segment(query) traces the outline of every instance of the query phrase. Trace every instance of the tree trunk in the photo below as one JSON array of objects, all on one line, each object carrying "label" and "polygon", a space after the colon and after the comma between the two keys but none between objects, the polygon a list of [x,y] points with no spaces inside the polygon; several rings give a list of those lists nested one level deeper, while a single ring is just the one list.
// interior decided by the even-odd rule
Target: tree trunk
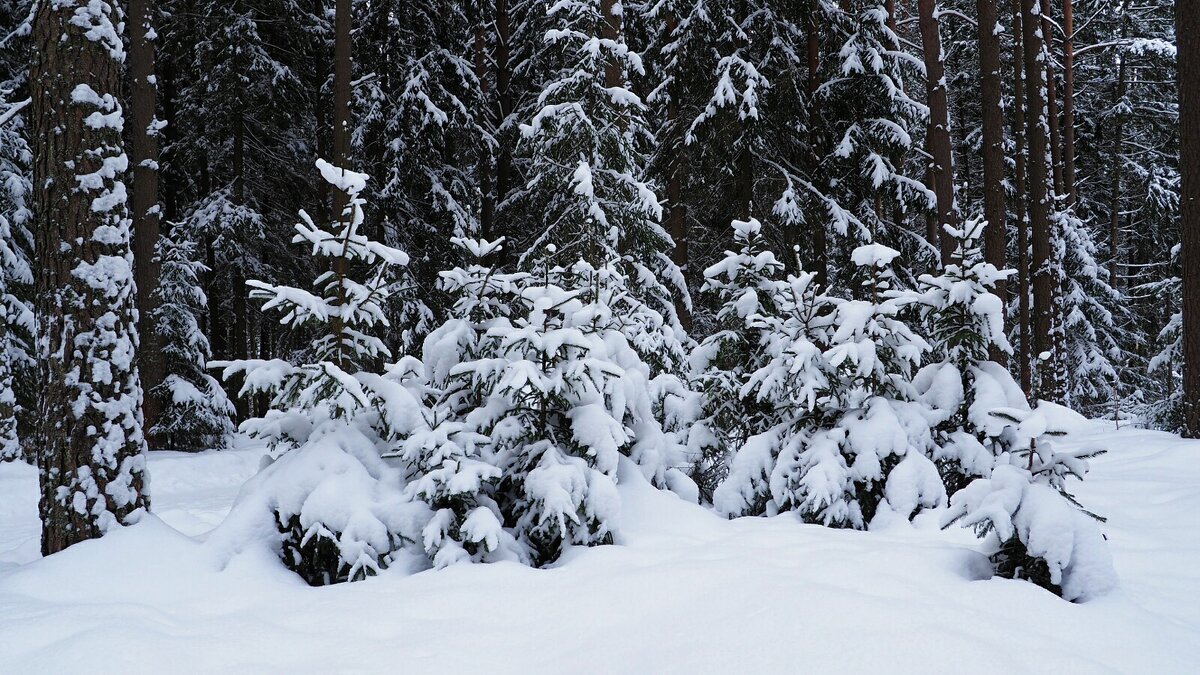
[{"label": "tree trunk", "polygon": [[[1120,242],[1121,244],[1120,219],[1124,161],[1123,152],[1125,127],[1124,100],[1127,94],[1128,82],[1128,62],[1126,57],[1122,55],[1118,69],[1117,87],[1114,98],[1114,106],[1118,111],[1114,117],[1114,132],[1112,158],[1110,169],[1111,187],[1109,197],[1109,265],[1110,283],[1116,286],[1119,282]],[[1122,27],[1120,33],[1122,40],[1127,37],[1128,23],[1125,18],[1128,0],[1122,3]]]},{"label": "tree trunk", "polygon": [[919,25],[926,72],[926,88],[929,117],[926,138],[927,151],[931,158],[929,168],[930,186],[937,199],[936,235],[938,240],[943,264],[949,263],[954,250],[954,240],[944,227],[958,227],[959,221],[954,195],[954,173],[944,61],[940,37],[939,24],[936,14],[936,0],[918,0]]},{"label": "tree trunk", "polygon": [[[811,4],[810,6],[806,29],[808,72],[807,86],[809,117],[810,122],[808,126],[810,153],[810,162],[813,173],[817,170],[820,160],[818,148],[820,144],[815,122],[819,115],[817,91],[821,83],[820,77],[821,53],[819,17],[821,13]],[[825,223],[820,219],[810,219],[813,253],[812,270],[815,274],[815,280],[820,288],[826,287],[828,276],[828,248]]]},{"label": "tree trunk", "polygon": [[[674,243],[672,258],[686,280],[689,273],[689,237],[686,205],[683,199],[683,181],[685,154],[677,96],[682,92],[670,91],[667,106],[667,125],[665,160],[667,210],[666,219],[667,230]],[[692,316],[681,294],[676,294],[675,308],[682,326],[690,332],[692,328]],[[667,7],[665,21],[666,35],[673,36],[678,28],[678,20],[672,9]]]},{"label": "tree trunk", "polygon": [[[978,44],[981,79],[982,137],[984,216],[988,224],[984,236],[985,259],[998,269],[1006,269],[1007,230],[1004,180],[1006,171],[1003,143],[1003,127],[1004,115],[1002,106],[1000,38],[995,30],[998,20],[996,0],[976,0],[978,19]],[[989,356],[994,360],[1007,365],[1007,354],[994,348]],[[997,283],[996,294],[1007,304],[1007,290],[1005,280]]]},{"label": "tree trunk", "polygon": [[1029,341],[1036,364],[1036,373],[1034,395],[1039,397],[1055,390],[1054,379],[1052,332],[1054,325],[1054,280],[1050,266],[1050,199],[1047,190],[1049,180],[1046,161],[1048,136],[1046,75],[1041,27],[1038,15],[1038,0],[1022,0],[1022,29],[1027,107],[1027,132],[1028,152],[1026,194],[1030,214],[1029,225],[1032,242],[1031,272],[1033,279],[1033,303],[1032,332]]},{"label": "tree trunk", "polygon": [[1200,3],[1195,0],[1176,0],[1175,9],[1179,103],[1181,193],[1180,215],[1183,300],[1182,310],[1183,322],[1182,331],[1184,366],[1183,390],[1185,433],[1190,437],[1200,437]]},{"label": "tree trunk", "polygon": [[1054,197],[1063,196],[1064,192],[1064,179],[1062,149],[1062,138],[1060,124],[1057,85],[1053,61],[1054,31],[1050,17],[1051,11],[1050,0],[1039,0],[1042,29],[1041,40],[1044,53],[1044,64],[1046,87],[1046,100],[1053,193]]},{"label": "tree trunk", "polygon": [[40,2],[34,22],[31,77],[36,233],[36,306],[39,323],[39,411],[35,442],[41,491],[42,551],[45,556],[135,520],[150,506],[145,484],[145,448],[140,407],[142,394],[137,367],[136,299],[129,215],[123,183],[128,163],[122,147],[120,92],[123,56],[119,26],[111,23],[118,9],[104,0]]},{"label": "tree trunk", "polygon": [[[495,197],[493,189],[492,166],[493,156],[490,147],[484,146],[478,149],[477,168],[480,197],[480,236],[485,239],[494,239]],[[474,72],[480,87],[480,102],[487,102],[490,96],[488,74],[486,22],[481,11],[474,16],[476,23],[473,44],[473,60]],[[485,107],[484,118],[491,123],[489,110]],[[495,125],[490,125],[493,130]]]},{"label": "tree trunk", "polygon": [[1014,167],[1014,210],[1017,220],[1017,252],[1019,329],[1021,337],[1021,347],[1018,353],[1019,375],[1022,390],[1027,397],[1032,395],[1032,378],[1031,355],[1032,351],[1031,322],[1031,295],[1029,267],[1029,216],[1026,199],[1027,185],[1026,122],[1025,86],[1023,74],[1022,5],[1021,0],[1012,0],[1014,35],[1012,46],[1014,107],[1012,119],[1012,130],[1015,148]]},{"label": "tree trunk", "polygon": [[1073,206],[1077,202],[1075,142],[1075,117],[1074,92],[1075,88],[1073,0],[1063,0],[1063,27],[1065,35],[1063,50],[1064,91],[1063,96],[1063,142],[1064,164],[1064,188],[1069,204]]},{"label": "tree trunk", "polygon": [[[511,89],[512,72],[510,63],[511,51],[511,19],[508,0],[495,0],[494,7],[495,42],[493,53],[493,66],[495,70],[495,104],[498,115],[496,127],[498,131],[507,129],[514,111],[514,99]],[[495,201],[498,220],[505,221],[505,202],[515,181],[513,167],[512,144],[503,138],[498,138],[495,178]],[[510,253],[507,247],[498,254],[497,264],[502,264]],[[499,233],[511,231],[507,226],[503,227],[498,226]]]},{"label": "tree trunk", "polygon": [[[140,353],[139,369],[145,386],[143,406],[144,426],[147,431],[153,428],[164,406],[156,388],[165,378],[161,337],[152,323],[160,271],[156,250],[160,232],[160,215],[158,163],[159,155],[157,122],[155,118],[157,90],[155,79],[155,47],[152,23],[154,0],[130,0],[128,4],[129,46],[128,58],[130,87],[129,161],[132,168],[132,184],[130,206],[135,242],[134,252],[140,334],[143,348]],[[152,445],[156,440],[148,435],[147,439]]]}]

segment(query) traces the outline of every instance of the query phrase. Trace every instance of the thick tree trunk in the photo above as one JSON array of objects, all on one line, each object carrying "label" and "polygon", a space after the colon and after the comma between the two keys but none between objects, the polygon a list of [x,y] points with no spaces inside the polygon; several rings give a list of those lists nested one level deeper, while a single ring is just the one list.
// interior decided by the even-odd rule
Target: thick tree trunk
[{"label": "thick tree trunk", "polygon": [[1183,390],[1185,431],[1189,437],[1200,437],[1200,3],[1196,0],[1176,0],[1175,9],[1179,103],[1181,198],[1180,210],[1182,241],[1183,324],[1182,331],[1184,366]]},{"label": "thick tree trunk", "polygon": [[1046,73],[1038,0],[1022,0],[1022,29],[1027,107],[1027,140],[1029,149],[1027,167],[1027,202],[1030,213],[1029,225],[1032,242],[1033,313],[1030,340],[1036,371],[1034,394],[1041,398],[1055,391],[1052,335],[1054,324],[1054,280],[1050,264],[1050,197],[1047,190],[1049,181],[1046,158],[1048,137]]},{"label": "thick tree trunk", "polygon": [[1012,131],[1015,149],[1014,168],[1014,210],[1017,220],[1017,251],[1019,332],[1021,336],[1020,349],[1018,353],[1019,376],[1022,389],[1026,396],[1032,396],[1031,287],[1029,268],[1029,217],[1026,198],[1027,187],[1026,124],[1025,84],[1023,75],[1022,0],[1012,0],[1014,33],[1012,48],[1014,107],[1012,118]]},{"label": "thick tree trunk", "polygon": [[926,77],[927,104],[929,108],[929,120],[926,137],[926,149],[931,158],[929,168],[930,186],[937,199],[936,236],[939,243],[943,265],[949,263],[954,250],[954,240],[945,230],[945,226],[958,227],[959,221],[954,195],[954,171],[944,61],[941,44],[939,24],[936,14],[936,0],[918,0],[919,27],[921,35]]},{"label": "thick tree trunk", "polygon": [[39,323],[39,408],[35,443],[41,489],[42,553],[48,555],[137,519],[150,505],[145,485],[145,451],[141,413],[142,394],[137,368],[136,300],[129,216],[122,180],[127,176],[127,158],[123,150],[120,92],[123,53],[119,28],[111,23],[117,9],[104,0],[76,1],[41,2],[34,20],[31,79],[36,232],[36,306]]},{"label": "thick tree trunk", "polygon": [[[145,428],[150,431],[155,425],[164,405],[156,389],[165,376],[162,354],[162,340],[152,324],[152,315],[155,309],[160,268],[156,250],[160,232],[159,176],[158,171],[159,154],[157,121],[155,117],[157,90],[155,79],[155,45],[152,24],[154,0],[130,0],[128,4],[129,46],[128,58],[130,87],[129,161],[132,168],[132,185],[130,205],[135,241],[134,251],[139,319],[139,330],[143,347],[140,353],[139,369],[145,386],[143,410]],[[153,445],[154,439],[148,435],[148,439]]]}]

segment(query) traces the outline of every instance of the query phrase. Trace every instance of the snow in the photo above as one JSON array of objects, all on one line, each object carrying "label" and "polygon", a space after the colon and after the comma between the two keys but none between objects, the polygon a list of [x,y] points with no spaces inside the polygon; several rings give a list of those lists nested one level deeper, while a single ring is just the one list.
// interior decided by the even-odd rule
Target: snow
[{"label": "snow", "polygon": [[[363,582],[311,589],[261,550],[248,550],[221,568],[217,549],[204,533],[224,517],[243,482],[256,471],[265,448],[241,443],[234,450],[194,454],[150,452],[157,516],[37,561],[36,472],[25,463],[0,464],[0,648],[6,672],[382,672],[431,673],[462,672],[483,666],[493,673],[627,672],[681,673],[784,672],[954,672],[1189,673],[1200,659],[1200,517],[1200,443],[1160,433],[1076,420],[1071,434],[1054,442],[1064,452],[1102,443],[1111,452],[1094,460],[1089,480],[1074,486],[1081,501],[1110,520],[1102,526],[1121,583],[1110,595],[1081,604],[1070,604],[1024,581],[974,580],[987,567],[974,534],[964,529],[939,530],[937,512],[865,533],[800,524],[793,514],[729,521],[647,484],[636,467],[624,459],[617,476],[622,515],[618,545],[572,550],[551,569],[537,570],[515,563],[455,566],[412,574],[398,564]],[[472,523],[476,536],[488,537],[488,523]],[[1064,421],[1048,411],[1052,427]]]}]

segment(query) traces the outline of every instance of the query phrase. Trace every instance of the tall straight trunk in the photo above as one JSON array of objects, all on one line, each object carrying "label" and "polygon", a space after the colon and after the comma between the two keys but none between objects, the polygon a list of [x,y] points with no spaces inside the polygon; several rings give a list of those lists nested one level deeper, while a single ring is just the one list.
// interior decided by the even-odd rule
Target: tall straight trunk
[{"label": "tall straight trunk", "polygon": [[[819,23],[820,12],[815,2],[809,4],[809,13],[806,25],[806,36],[808,75],[807,84],[808,128],[810,152],[810,163],[815,173],[820,161],[818,148],[820,144],[815,122],[819,117],[819,99],[816,93],[820,85],[821,49]],[[828,248],[825,223],[818,219],[810,219],[813,254],[812,267],[811,271],[815,273],[815,281],[822,288],[826,285],[828,272]]]},{"label": "tall straight trunk", "polygon": [[[683,199],[683,188],[685,165],[681,120],[677,96],[680,92],[676,90],[668,92],[666,134],[664,141],[666,147],[664,169],[666,176],[666,190],[667,206],[666,219],[667,231],[675,244],[671,254],[674,263],[678,266],[686,279],[689,274],[689,237],[686,205]],[[675,308],[683,327],[690,332],[692,325],[691,313],[682,295],[678,294],[675,300]],[[666,8],[665,27],[667,36],[673,36],[678,29],[678,19],[672,8]]]},{"label": "tall straight trunk", "polygon": [[[734,203],[733,217],[742,220],[748,220],[754,217],[753,170],[753,151],[747,146],[751,136],[747,127],[755,122],[750,119],[744,119],[739,126],[740,140],[732,168],[734,182],[732,195]],[[744,24],[749,15],[749,8],[746,0],[739,0],[734,18],[739,26]],[[737,31],[735,39],[735,48],[743,50],[749,46],[746,37],[742,31]]]},{"label": "tall straight trunk", "polygon": [[[145,386],[143,405],[144,427],[148,431],[154,427],[164,405],[157,388],[165,378],[161,337],[151,324],[156,302],[160,268],[156,251],[160,233],[161,206],[159,199],[159,150],[155,115],[157,92],[155,77],[155,46],[151,24],[154,8],[154,0],[128,0],[129,43],[128,60],[130,86],[129,97],[129,162],[132,169],[132,189],[130,193],[130,208],[134,234],[134,257],[140,334],[143,348],[140,354],[139,370]],[[154,438],[148,435],[148,441],[154,443]]]},{"label": "tall straight trunk", "polygon": [[[335,5],[333,112],[332,155],[330,161],[334,166],[345,169],[350,157],[351,133],[351,87],[352,65],[351,55],[352,43],[351,29],[352,15],[352,0],[336,0]],[[336,204],[332,212],[336,218],[341,212],[341,206]],[[343,206],[345,197],[343,193],[340,203]],[[334,196],[335,202],[340,198]]]},{"label": "tall straight trunk", "polygon": [[136,299],[129,215],[124,184],[128,159],[123,149],[121,96],[122,64],[121,25],[112,23],[119,9],[105,0],[40,2],[32,29],[31,99],[36,247],[35,290],[38,333],[39,402],[34,444],[39,471],[42,554],[48,555],[137,519],[148,508],[141,406],[142,393],[137,367]]},{"label": "tall straight trunk", "polygon": [[[1114,118],[1114,125],[1112,161],[1110,168],[1111,189],[1109,195],[1109,266],[1110,282],[1116,285],[1118,278],[1121,237],[1120,227],[1121,197],[1123,186],[1123,150],[1126,120],[1123,112],[1118,112]],[[1127,59],[1122,57],[1118,70],[1117,88],[1115,94],[1115,104],[1122,107],[1127,91]]]},{"label": "tall straight trunk", "polygon": [[[232,299],[233,319],[230,349],[233,359],[242,360],[248,358],[247,329],[248,317],[246,300],[247,296],[246,281],[244,274],[243,262],[239,261],[232,278]],[[234,170],[233,191],[235,204],[245,205],[245,178],[244,174],[245,154],[245,133],[243,113],[239,111],[235,117],[233,145],[233,158]],[[249,418],[249,400],[243,396],[236,396],[234,400],[238,421]]]},{"label": "tall straight trunk", "polygon": [[1062,138],[1059,113],[1057,82],[1053,59],[1054,49],[1054,25],[1050,18],[1051,12],[1050,0],[1039,0],[1042,29],[1042,47],[1044,51],[1044,66],[1046,82],[1046,102],[1049,133],[1049,143],[1051,158],[1051,170],[1053,194],[1056,198],[1065,194],[1062,148]]},{"label": "tall straight trunk", "polygon": [[1180,212],[1182,241],[1183,324],[1182,329],[1184,367],[1183,390],[1185,433],[1190,437],[1200,437],[1200,3],[1196,0],[1176,0],[1175,9],[1179,105],[1181,196]]},{"label": "tall straight trunk", "polygon": [[[509,0],[494,0],[494,21],[495,31],[492,63],[495,73],[495,108],[498,116],[496,125],[498,140],[495,175],[495,200],[500,234],[507,229],[499,224],[505,221],[505,203],[516,180],[513,167],[512,144],[503,134],[511,125],[514,108],[514,98],[512,90],[511,42],[512,36],[511,32],[512,18],[510,14]],[[508,255],[507,247],[498,254],[502,259]]]},{"label": "tall straight trunk", "polygon": [[[485,239],[494,239],[495,197],[493,189],[492,164],[493,158],[490,148],[478,148],[477,170],[480,195],[480,235]],[[480,87],[480,100],[486,102],[490,95],[489,89],[486,24],[481,13],[475,16],[476,24],[473,45],[474,72]]]},{"label": "tall straight trunk", "polygon": [[1074,34],[1073,0],[1063,0],[1063,28],[1064,32],[1063,59],[1064,88],[1063,95],[1063,143],[1064,165],[1064,190],[1069,204],[1074,205],[1078,198],[1076,183],[1076,166],[1075,101]]},{"label": "tall straight trunk", "polygon": [[954,239],[945,231],[946,227],[958,227],[959,221],[954,195],[954,171],[944,61],[941,44],[939,23],[936,12],[936,0],[917,0],[918,14],[926,76],[926,88],[929,117],[926,138],[927,151],[931,158],[929,170],[931,188],[937,199],[936,235],[938,240],[943,264],[949,263],[954,250]]},{"label": "tall straight trunk", "polygon": [[[982,141],[984,216],[988,224],[984,236],[984,258],[998,269],[1006,269],[1007,228],[1004,180],[1006,171],[1003,143],[1003,116],[1001,81],[1001,48],[999,36],[995,29],[998,19],[996,0],[976,0],[978,27],[978,45],[981,79]],[[1005,280],[997,282],[996,294],[1007,303],[1007,290]],[[991,358],[998,362],[1007,363],[1007,354],[993,347]]]},{"label": "tall straight trunk", "polygon": [[[1112,163],[1109,169],[1111,182],[1109,197],[1109,265],[1110,283],[1117,285],[1119,279],[1117,275],[1119,270],[1121,235],[1120,226],[1121,198],[1123,186],[1123,151],[1125,128],[1124,100],[1127,94],[1128,82],[1128,62],[1126,57],[1122,55],[1118,68],[1117,86],[1114,97],[1114,106],[1118,111],[1114,118],[1115,127],[1113,137]],[[1128,32],[1128,22],[1126,18],[1128,0],[1122,3],[1120,36],[1124,41]]]},{"label": "tall straight trunk", "polygon": [[1018,306],[1021,349],[1018,354],[1019,374],[1022,391],[1028,396],[1032,396],[1032,375],[1031,358],[1032,346],[1030,269],[1029,264],[1029,215],[1027,205],[1026,115],[1025,86],[1023,75],[1022,0],[1012,0],[1014,35],[1012,47],[1014,106],[1012,130],[1015,148],[1014,169],[1014,212],[1017,218],[1018,280]]},{"label": "tall straight trunk", "polygon": [[1027,131],[1028,153],[1026,190],[1032,243],[1031,273],[1033,278],[1033,305],[1032,330],[1029,342],[1033,349],[1032,357],[1037,360],[1034,396],[1043,396],[1055,390],[1052,335],[1054,324],[1054,280],[1050,265],[1050,198],[1048,191],[1047,145],[1048,141],[1047,80],[1044,60],[1044,48],[1038,10],[1038,0],[1022,0],[1022,29],[1027,107]]}]

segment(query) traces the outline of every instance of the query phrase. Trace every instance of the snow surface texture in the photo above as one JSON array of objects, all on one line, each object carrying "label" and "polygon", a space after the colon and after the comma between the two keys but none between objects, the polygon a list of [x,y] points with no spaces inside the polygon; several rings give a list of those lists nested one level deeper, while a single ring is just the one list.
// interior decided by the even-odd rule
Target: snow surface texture
[{"label": "snow surface texture", "polygon": [[263,448],[244,447],[216,454],[150,453],[157,517],[38,561],[37,484],[34,469],[20,462],[0,465],[0,666],[2,672],[253,673],[360,672],[446,673],[485,670],[490,673],[639,672],[649,673],[944,672],[1195,673],[1200,653],[1200,443],[1146,430],[1112,430],[1110,423],[1078,421],[1057,444],[1063,451],[1103,443],[1111,452],[1094,460],[1087,482],[1075,485],[1080,500],[1110,520],[1103,526],[1121,583],[1111,594],[1084,604],[1070,604],[1027,582],[998,579],[973,581],[987,566],[974,535],[964,528],[939,529],[936,511],[879,531],[861,532],[802,525],[793,514],[729,521],[649,485],[626,459],[619,470],[622,513],[621,545],[572,550],[552,569],[536,570],[514,563],[457,566],[413,574],[398,564],[363,582],[311,589],[263,549],[248,550],[230,559],[206,533],[224,517],[241,486],[257,469]]}]

